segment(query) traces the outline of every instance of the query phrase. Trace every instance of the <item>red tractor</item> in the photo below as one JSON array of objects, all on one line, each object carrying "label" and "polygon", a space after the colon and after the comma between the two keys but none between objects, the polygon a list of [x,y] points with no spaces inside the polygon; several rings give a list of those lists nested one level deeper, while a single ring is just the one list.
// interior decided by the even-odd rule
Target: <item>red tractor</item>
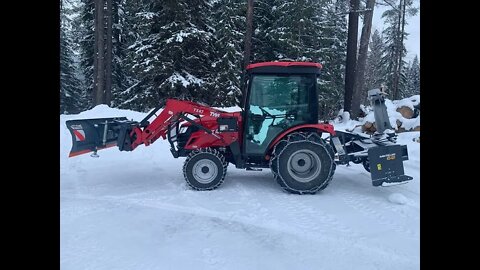
[{"label": "red tractor", "polygon": [[164,108],[158,116],[156,114],[162,107],[157,107],[140,122],[128,120],[124,117],[112,118],[72,120],[66,122],[73,139],[70,157],[90,152],[96,157],[98,150],[117,145],[120,151],[131,151],[143,144],[147,147],[161,137],[169,141],[173,158],[186,157],[183,169],[185,179],[189,186],[196,190],[212,190],[220,186],[224,180],[228,164],[233,163],[237,169],[256,170],[270,168],[276,181],[286,191],[298,194],[313,194],[327,187],[333,176],[337,164],[360,163],[372,174],[373,185],[377,186],[408,181],[413,178],[404,174],[402,161],[408,159],[407,147],[395,144],[396,134],[384,134],[383,130],[389,127],[383,96],[375,91],[369,94],[374,107],[378,133],[372,136],[346,132],[335,131],[332,125],[318,122],[318,87],[317,80],[322,66],[318,63],[300,62],[265,62],[248,65],[247,70],[247,84],[242,111],[236,112],[227,112],[193,102],[168,99]]}]

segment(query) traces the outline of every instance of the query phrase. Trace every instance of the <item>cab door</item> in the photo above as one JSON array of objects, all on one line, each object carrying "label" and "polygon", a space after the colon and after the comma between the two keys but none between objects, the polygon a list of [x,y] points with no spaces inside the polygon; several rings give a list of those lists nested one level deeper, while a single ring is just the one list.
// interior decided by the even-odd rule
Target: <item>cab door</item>
[{"label": "cab door", "polygon": [[268,146],[272,140],[276,138],[280,133],[291,127],[303,124],[317,123],[318,99],[316,95],[316,74],[254,74],[249,84],[250,90],[247,97],[245,114],[244,145],[246,156],[250,159],[254,160],[258,159],[263,160]]}]

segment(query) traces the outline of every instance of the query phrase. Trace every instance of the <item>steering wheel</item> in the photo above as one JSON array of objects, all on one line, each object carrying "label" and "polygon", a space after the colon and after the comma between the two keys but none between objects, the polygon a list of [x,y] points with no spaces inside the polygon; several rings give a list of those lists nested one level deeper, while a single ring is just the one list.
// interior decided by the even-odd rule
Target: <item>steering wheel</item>
[{"label": "steering wheel", "polygon": [[263,108],[260,106],[258,106],[260,110],[261,110],[263,114],[268,116],[274,119],[275,119],[275,117]]},{"label": "steering wheel", "polygon": [[295,120],[296,118],[297,112],[294,110],[289,110],[291,111],[287,111],[285,115],[285,118],[291,121]]}]

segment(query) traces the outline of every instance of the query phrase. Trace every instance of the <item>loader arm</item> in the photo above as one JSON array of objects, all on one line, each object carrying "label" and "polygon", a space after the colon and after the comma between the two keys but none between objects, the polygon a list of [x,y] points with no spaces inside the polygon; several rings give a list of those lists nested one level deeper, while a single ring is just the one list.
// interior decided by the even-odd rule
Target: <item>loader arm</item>
[{"label": "loader arm", "polygon": [[[95,153],[91,156],[97,156],[97,151],[117,145],[120,151],[131,151],[143,144],[147,147],[161,137],[166,140],[169,129],[182,121],[194,122],[186,116],[191,115],[198,118],[205,116],[210,118],[229,117],[234,117],[234,113],[230,113],[189,101],[184,101],[173,99],[168,99],[164,108],[157,116],[156,114],[162,107],[157,107],[151,112],[140,122],[127,120],[125,117],[119,118],[83,119],[66,121],[66,124],[72,136],[72,147],[69,157],[75,156],[91,152]],[[211,136],[221,139],[218,135],[200,124],[199,128],[204,130],[207,136]],[[151,122],[148,121],[155,116]]]},{"label": "loader arm", "polygon": [[[132,149],[135,149],[138,145],[143,144],[147,146],[154,142],[161,137],[165,139],[169,130],[169,126],[183,120],[188,121],[185,116],[188,114],[196,116],[208,116],[217,118],[222,117],[233,117],[233,114],[209,107],[190,101],[184,101],[172,99],[168,99],[165,107],[163,110],[152,122],[142,129],[141,125],[135,128],[129,136],[135,136],[135,139],[132,144]],[[210,130],[205,128],[205,131],[212,136],[220,138],[213,133]],[[141,123],[147,123],[148,119],[152,116],[151,112]],[[160,109],[158,108],[152,112],[158,111]]]}]

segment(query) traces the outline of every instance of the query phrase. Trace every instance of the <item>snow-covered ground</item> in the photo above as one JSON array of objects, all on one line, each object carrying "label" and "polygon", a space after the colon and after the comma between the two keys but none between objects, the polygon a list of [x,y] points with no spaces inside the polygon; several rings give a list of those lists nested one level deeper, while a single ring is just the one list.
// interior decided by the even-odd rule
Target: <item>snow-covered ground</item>
[{"label": "snow-covered ground", "polygon": [[148,147],[141,146],[133,152],[119,152],[117,147],[99,151],[100,158],[91,158],[89,154],[67,159],[71,144],[71,138],[64,121],[71,119],[123,116],[139,121],[146,114],[99,106],[78,115],[60,116],[60,150],[61,178],[60,182],[61,258],[60,265],[62,270],[89,269],[143,270],[156,269],[346,269],[381,269],[398,270],[419,269],[419,233],[420,182],[419,173],[419,143],[411,141],[419,136],[419,132],[399,133],[399,143],[408,145],[410,160],[404,162],[406,174],[413,176],[414,180],[406,184],[389,187],[372,187],[369,174],[360,165],[338,166],[332,182],[328,188],[314,195],[295,195],[284,192],[274,181],[270,171],[254,172],[236,169],[230,164],[225,182],[218,190],[203,192],[190,190],[184,182],[182,172],[183,158],[174,159],[170,154],[168,143],[160,140]]}]

